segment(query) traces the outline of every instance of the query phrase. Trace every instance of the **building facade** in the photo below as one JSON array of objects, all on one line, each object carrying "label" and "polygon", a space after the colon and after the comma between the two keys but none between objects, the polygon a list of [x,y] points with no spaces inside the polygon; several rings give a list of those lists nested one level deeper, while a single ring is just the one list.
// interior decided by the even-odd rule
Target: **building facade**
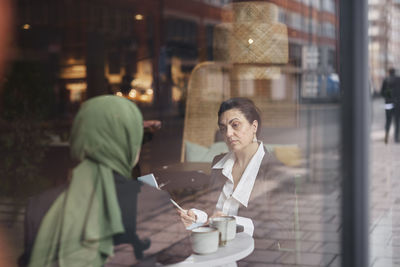
[{"label": "building facade", "polygon": [[[60,100],[78,104],[89,97],[106,93],[123,95],[136,101],[142,105],[164,109],[179,106],[180,101],[184,103],[188,80],[192,69],[200,62],[213,60],[213,38],[215,25],[232,20],[232,13],[229,0],[189,0],[108,1],[79,0],[62,1],[38,0],[40,1],[19,0],[17,6],[17,25],[18,29],[15,59],[46,61],[50,66]],[[289,64],[283,67],[282,71],[302,78],[297,81],[294,97],[298,100],[337,97],[339,93],[337,74],[337,35],[338,23],[336,17],[338,5],[336,0],[270,0],[279,7],[279,21],[288,27],[289,53]]]},{"label": "building facade", "polygon": [[392,67],[399,71],[400,53],[400,5],[399,1],[389,0],[381,1],[373,0],[369,0],[369,11],[368,18],[370,27],[368,31],[369,37],[369,65],[372,88],[375,94],[379,92],[383,79],[387,74],[387,70]]}]

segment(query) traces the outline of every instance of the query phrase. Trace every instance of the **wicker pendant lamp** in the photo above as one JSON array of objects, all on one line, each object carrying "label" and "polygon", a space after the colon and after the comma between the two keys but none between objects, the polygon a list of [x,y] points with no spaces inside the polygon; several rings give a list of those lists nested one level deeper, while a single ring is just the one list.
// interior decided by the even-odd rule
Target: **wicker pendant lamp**
[{"label": "wicker pendant lamp", "polygon": [[232,4],[233,16],[233,22],[220,24],[215,27],[214,38],[214,53],[216,61],[222,61],[234,64],[232,73],[234,79],[269,79],[278,77],[280,72],[279,65],[288,63],[288,37],[286,25],[278,22],[278,7],[274,4],[268,2],[252,1],[238,2]]}]

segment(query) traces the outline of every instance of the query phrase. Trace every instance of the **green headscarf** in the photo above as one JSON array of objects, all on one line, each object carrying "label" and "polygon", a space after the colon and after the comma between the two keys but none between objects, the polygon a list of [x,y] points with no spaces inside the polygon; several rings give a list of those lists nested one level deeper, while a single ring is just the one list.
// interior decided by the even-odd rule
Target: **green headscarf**
[{"label": "green headscarf", "polygon": [[113,254],[113,235],[124,232],[120,209],[118,203],[112,171],[114,170],[125,177],[131,177],[131,172],[140,149],[143,135],[143,127],[142,116],[135,104],[121,97],[113,96],[100,96],[89,100],[83,104],[76,117],[73,124],[70,141],[72,157],[82,162],[73,170],[73,176],[68,189],[57,198],[43,219],[37,236],[34,245],[29,266],[34,267],[57,266],[64,267],[102,266],[109,255]]}]

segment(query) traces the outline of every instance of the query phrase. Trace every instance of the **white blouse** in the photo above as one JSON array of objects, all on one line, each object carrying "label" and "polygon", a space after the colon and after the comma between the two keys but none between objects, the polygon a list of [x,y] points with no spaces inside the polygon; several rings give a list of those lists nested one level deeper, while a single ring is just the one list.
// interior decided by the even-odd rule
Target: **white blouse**
[{"label": "white blouse", "polygon": [[216,169],[222,169],[222,173],[227,179],[224,185],[216,206],[216,209],[228,215],[237,215],[240,204],[247,207],[250,196],[259,170],[263,158],[265,154],[263,144],[261,141],[256,152],[248,164],[235,190],[233,190],[234,184],[232,173],[233,166],[236,159],[235,155],[232,151],[227,154],[211,168]]},{"label": "white blouse", "polygon": [[[251,159],[242,175],[238,184],[233,191],[234,183],[232,173],[233,166],[236,159],[234,152],[229,152],[212,167],[214,169],[222,169],[222,173],[227,179],[223,187],[216,205],[216,210],[221,212],[230,216],[235,216],[237,224],[243,226],[245,232],[253,236],[254,226],[252,220],[249,218],[237,216],[240,205],[247,207],[250,196],[253,189],[256,178],[264,156],[265,155],[263,143],[260,142],[258,149]],[[203,212],[196,209],[191,210],[196,214],[197,218],[196,223],[189,227],[192,228],[207,221],[207,215]]]}]

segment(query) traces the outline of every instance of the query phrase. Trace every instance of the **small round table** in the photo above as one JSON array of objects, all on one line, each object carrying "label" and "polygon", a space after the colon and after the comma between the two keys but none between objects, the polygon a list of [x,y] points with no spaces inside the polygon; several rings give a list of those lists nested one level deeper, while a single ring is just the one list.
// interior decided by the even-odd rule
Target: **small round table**
[{"label": "small round table", "polygon": [[227,243],[227,245],[223,247],[219,247],[217,251],[214,253],[203,255],[193,254],[181,262],[166,266],[173,267],[195,267],[214,266],[226,264],[230,263],[235,262],[246,257],[252,253],[254,249],[254,239],[249,235],[243,232],[236,234],[235,239]]}]

